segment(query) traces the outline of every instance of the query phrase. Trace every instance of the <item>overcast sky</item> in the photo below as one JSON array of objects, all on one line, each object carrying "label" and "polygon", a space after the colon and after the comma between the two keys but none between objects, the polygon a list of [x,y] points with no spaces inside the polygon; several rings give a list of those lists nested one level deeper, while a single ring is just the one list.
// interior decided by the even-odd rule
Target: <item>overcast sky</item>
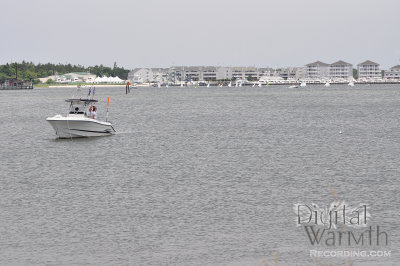
[{"label": "overcast sky", "polygon": [[384,69],[400,64],[400,0],[394,0],[247,0],[108,0],[0,0],[1,11],[0,16],[0,63],[25,61],[80,64],[86,66],[100,64],[112,66],[115,60],[118,65],[130,69],[137,67],[166,67],[174,65],[255,66],[262,67],[271,67],[300,66],[319,60],[328,63],[343,60],[355,65],[367,59],[380,63]]}]

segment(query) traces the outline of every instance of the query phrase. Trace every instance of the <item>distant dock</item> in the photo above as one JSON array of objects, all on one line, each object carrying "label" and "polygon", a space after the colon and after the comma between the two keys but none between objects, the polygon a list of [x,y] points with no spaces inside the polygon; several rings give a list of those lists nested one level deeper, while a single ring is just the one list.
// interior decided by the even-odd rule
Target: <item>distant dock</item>
[{"label": "distant dock", "polygon": [[12,80],[7,80],[2,84],[0,84],[0,90],[22,90],[33,89],[33,83],[30,81],[21,81],[14,79],[10,79]]},{"label": "distant dock", "polygon": [[0,90],[22,90],[33,89],[33,86],[32,85],[28,86],[6,86],[0,85]]}]

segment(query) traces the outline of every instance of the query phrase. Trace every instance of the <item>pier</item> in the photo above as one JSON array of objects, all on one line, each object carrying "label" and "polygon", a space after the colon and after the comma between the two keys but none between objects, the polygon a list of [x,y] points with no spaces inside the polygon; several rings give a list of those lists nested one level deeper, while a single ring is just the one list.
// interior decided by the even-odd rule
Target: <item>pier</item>
[{"label": "pier", "polygon": [[0,84],[0,90],[20,90],[33,89],[33,83],[30,81],[24,81],[13,79],[9,80],[7,80],[2,84]]}]

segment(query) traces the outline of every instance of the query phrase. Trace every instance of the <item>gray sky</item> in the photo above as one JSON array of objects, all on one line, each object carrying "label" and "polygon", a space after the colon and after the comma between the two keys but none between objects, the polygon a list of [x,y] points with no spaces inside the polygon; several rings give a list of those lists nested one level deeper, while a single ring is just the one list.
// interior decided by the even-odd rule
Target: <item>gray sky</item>
[{"label": "gray sky", "polygon": [[174,65],[258,66],[280,67],[291,66],[300,66],[318,60],[328,63],[343,60],[355,65],[367,59],[380,63],[384,69],[400,64],[400,14],[400,1],[396,0],[260,0],[136,0],[129,1],[118,0],[0,0],[1,7],[0,22],[0,64],[13,61],[23,61],[81,64],[86,66],[100,64],[112,66],[115,60],[118,65],[130,69],[136,67],[166,67]]}]

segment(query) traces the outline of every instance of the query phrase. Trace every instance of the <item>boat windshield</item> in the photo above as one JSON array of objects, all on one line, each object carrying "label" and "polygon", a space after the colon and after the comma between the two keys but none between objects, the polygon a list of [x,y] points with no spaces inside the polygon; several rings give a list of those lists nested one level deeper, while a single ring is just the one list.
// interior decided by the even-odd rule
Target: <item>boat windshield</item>
[{"label": "boat windshield", "polygon": [[97,100],[93,100],[75,99],[69,99],[65,101],[70,103],[69,110],[69,114],[88,114],[89,112],[89,106],[90,106],[95,102],[97,102]]},{"label": "boat windshield", "polygon": [[69,114],[84,114],[87,108],[86,108],[85,104],[79,105],[80,104],[75,104],[71,103],[70,105]]}]

